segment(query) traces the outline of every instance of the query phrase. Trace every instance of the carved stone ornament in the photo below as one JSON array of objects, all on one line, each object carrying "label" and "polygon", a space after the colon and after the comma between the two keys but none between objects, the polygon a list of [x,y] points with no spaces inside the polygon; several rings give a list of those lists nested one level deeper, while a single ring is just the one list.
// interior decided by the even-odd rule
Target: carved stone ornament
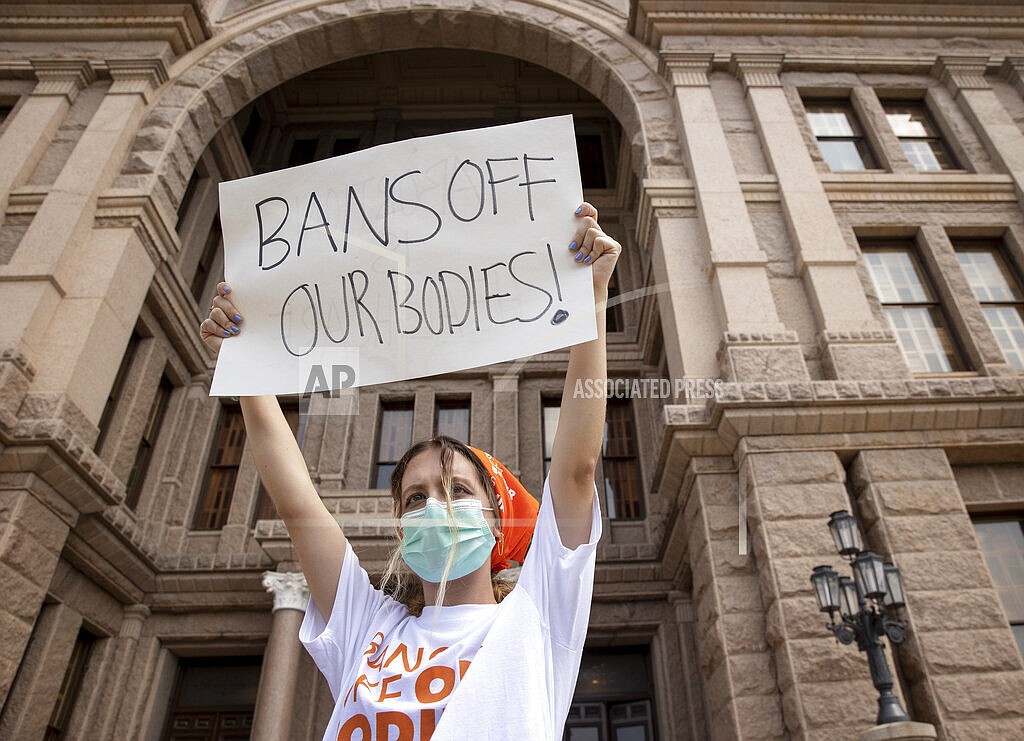
[{"label": "carved stone ornament", "polygon": [[304,611],[309,597],[309,591],[307,582],[303,574],[298,572],[286,573],[268,571],[264,573],[262,582],[267,591],[274,595],[273,612],[282,609],[290,609]]}]

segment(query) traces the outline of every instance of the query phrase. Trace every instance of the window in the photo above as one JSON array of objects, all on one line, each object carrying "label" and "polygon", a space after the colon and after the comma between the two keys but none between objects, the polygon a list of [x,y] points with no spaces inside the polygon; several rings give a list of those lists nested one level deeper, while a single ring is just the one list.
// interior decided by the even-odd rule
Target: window
[{"label": "window", "polygon": [[245,442],[245,432],[243,419],[240,407],[234,405],[223,407],[221,419],[211,452],[205,483],[193,523],[193,530],[217,530],[222,529],[227,520],[235,484]]},{"label": "window", "polygon": [[219,250],[222,243],[222,232],[219,213],[214,218],[193,277],[190,288],[194,298],[201,308],[205,308],[204,293]]},{"label": "window", "polygon": [[946,169],[958,169],[957,165],[944,143],[923,101],[908,101],[885,100],[881,101],[891,128],[900,141],[901,147],[909,162],[915,166],[918,171],[940,171]]},{"label": "window", "polygon": [[382,402],[379,421],[376,463],[373,481],[376,489],[390,489],[390,476],[400,458],[411,445],[412,439],[413,411],[413,401],[394,401]]},{"label": "window", "polygon": [[152,403],[144,430],[138,446],[134,462],[127,483],[126,504],[133,509],[137,506],[158,434],[161,427],[172,389],[172,385],[166,376],[162,376]]},{"label": "window", "polygon": [[609,519],[630,519],[641,518],[643,514],[640,474],[637,460],[635,430],[631,406],[627,399],[608,399],[601,463],[598,480],[604,483],[598,490],[604,492],[606,513]]},{"label": "window", "polygon": [[562,741],[654,741],[654,718],[652,710],[649,652],[646,646],[614,649],[584,649],[580,671]]},{"label": "window", "polygon": [[995,587],[1000,597],[1020,651],[1024,656],[1024,517],[1010,517],[997,519],[979,519],[973,523]]},{"label": "window", "polygon": [[188,215],[190,208],[202,177],[197,167],[193,172],[187,185],[178,209],[175,230],[180,233],[183,224]]},{"label": "window", "polygon": [[543,448],[543,471],[545,480],[549,473],[554,439],[558,423],[560,410],[560,402],[556,400],[546,400],[542,402],[542,426]]},{"label": "window", "polygon": [[863,248],[864,258],[885,314],[912,372],[917,373],[936,373],[956,371],[962,368],[940,308],[911,247],[905,246]]},{"label": "window", "polygon": [[445,435],[463,442],[468,443],[470,438],[470,400],[441,400],[437,402],[435,411],[434,430],[434,435]]},{"label": "window", "polygon": [[[305,406],[308,402],[308,397],[297,400],[280,401],[283,413],[298,444],[301,448],[306,428],[307,419]],[[261,480],[256,500],[252,522],[253,527],[258,520],[271,520],[280,519],[275,505]]]},{"label": "window", "polygon": [[1024,297],[1019,282],[1003,256],[1000,244],[995,240],[961,240],[954,243],[958,259],[967,279],[1008,362],[1019,371],[1024,371]]},{"label": "window", "polygon": [[622,308],[622,304],[616,300],[620,294],[618,282],[618,272],[613,270],[608,286],[608,295],[609,303],[606,312],[606,332],[620,332],[625,329]]},{"label": "window", "polygon": [[576,142],[583,189],[603,189],[608,187],[605,166],[603,139],[600,134],[576,134]]},{"label": "window", "polygon": [[334,141],[332,148],[332,156],[338,156],[353,153],[360,149],[361,140],[358,138],[339,138]]},{"label": "window", "polygon": [[58,693],[57,699],[44,735],[44,741],[59,741],[67,737],[68,724],[81,687],[94,637],[85,631],[80,631],[74,645],[70,659]]},{"label": "window", "polygon": [[122,397],[126,380],[142,340],[141,336],[137,330],[133,330],[125,350],[118,370],[106,401],[99,424],[99,433],[93,450],[100,451],[109,429],[117,408],[118,401]]},{"label": "window", "polygon": [[865,139],[863,131],[850,103],[848,100],[805,100],[804,105],[812,131],[817,140],[822,155],[832,171],[858,171],[877,168],[877,166]]},{"label": "window", "polygon": [[[636,519],[644,516],[641,480],[636,451],[635,430],[631,407],[628,400],[608,399],[601,459],[596,475],[599,493],[603,494],[605,514],[610,519]],[[560,404],[556,401],[544,401],[542,409],[543,463],[545,477],[549,474],[554,438],[560,416]]]},{"label": "window", "polygon": [[248,739],[250,735],[260,676],[261,666],[260,657],[233,657],[229,658],[181,659],[177,680],[169,708],[167,725],[163,737],[164,741],[227,741],[231,739]]},{"label": "window", "polygon": [[306,139],[297,139],[293,142],[288,161],[288,167],[292,167],[310,163],[316,161],[316,154],[318,146],[318,138],[308,138]]}]

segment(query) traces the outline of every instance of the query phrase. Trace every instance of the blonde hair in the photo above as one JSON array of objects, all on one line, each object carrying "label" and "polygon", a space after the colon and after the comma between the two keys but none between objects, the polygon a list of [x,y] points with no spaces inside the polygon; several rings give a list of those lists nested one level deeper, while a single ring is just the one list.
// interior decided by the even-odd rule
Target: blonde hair
[{"label": "blonde hair", "polygon": [[[471,463],[498,519],[501,530],[501,511],[488,473],[472,450],[462,442],[446,436],[438,436],[418,443],[408,449],[396,465],[391,477],[391,491],[396,518],[401,512],[401,485],[407,465],[417,455],[428,450],[439,449],[441,461],[441,481],[447,505],[449,526],[454,537],[458,528],[452,508],[452,473],[454,454],[459,453]],[[425,604],[425,599],[421,581],[406,565],[401,553],[401,540],[397,537],[397,543],[388,560],[381,578],[381,589],[406,605],[412,615],[420,615]],[[448,576],[456,554],[454,548],[449,555],[438,589],[435,605],[440,607],[443,603],[448,582]],[[495,600],[499,603],[511,591],[514,585],[492,573],[491,579]],[[396,537],[399,531],[396,521]]]}]

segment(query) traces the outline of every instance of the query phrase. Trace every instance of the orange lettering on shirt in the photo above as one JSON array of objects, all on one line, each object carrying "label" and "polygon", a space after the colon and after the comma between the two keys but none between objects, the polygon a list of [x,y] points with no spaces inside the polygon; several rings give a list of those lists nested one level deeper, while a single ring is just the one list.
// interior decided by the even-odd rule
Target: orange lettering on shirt
[{"label": "orange lettering on shirt", "polygon": [[[393,711],[386,711],[376,713],[376,729],[375,738],[379,741],[414,741],[414,728],[412,720],[406,714]],[[391,739],[390,732],[392,728],[398,729],[399,736],[395,739]]]},{"label": "orange lettering on shirt", "polygon": [[435,729],[436,723],[436,711],[432,708],[423,708],[420,712],[420,741],[430,741],[432,735]]},{"label": "orange lettering on shirt", "polygon": [[[371,741],[371,731],[369,719],[364,715],[358,714],[349,718],[339,730],[337,741]],[[354,735],[356,731],[362,732],[358,738]]]},{"label": "orange lettering on shirt", "polygon": [[[443,666],[432,666],[425,669],[417,678],[415,685],[415,693],[418,701],[425,704],[436,702],[445,698],[451,693],[454,688],[456,681],[455,671],[451,667]],[[436,693],[431,686],[435,679],[441,679],[442,686]]]},{"label": "orange lettering on shirt", "polygon": [[403,643],[397,647],[384,664],[385,668],[389,667],[392,662],[400,656],[406,673],[410,673],[418,669],[422,661],[424,649],[423,647],[417,648],[415,664],[410,666],[408,654],[408,647]]},{"label": "orange lettering on shirt", "polygon": [[384,640],[384,634],[381,632],[377,632],[371,640],[370,646],[363,654],[368,656],[376,653],[380,646],[380,641]]},{"label": "orange lettering on shirt", "polygon": [[403,674],[395,674],[381,680],[380,694],[377,702],[382,703],[385,699],[401,697],[402,693],[400,690],[395,692],[388,692],[388,686],[393,682],[402,678]]},{"label": "orange lettering on shirt", "polygon": [[459,659],[459,678],[463,679],[472,661],[464,659]]},{"label": "orange lettering on shirt", "polygon": [[[368,690],[377,687],[381,682],[370,682],[366,674],[362,674],[357,679],[353,685],[350,693],[353,701],[357,701],[357,692],[360,685],[365,686]],[[349,694],[346,694],[345,700],[343,706],[347,704]]]},{"label": "orange lettering on shirt", "polygon": [[448,648],[446,645],[445,647],[441,647],[433,651],[429,656],[431,660],[441,653],[447,650]]}]

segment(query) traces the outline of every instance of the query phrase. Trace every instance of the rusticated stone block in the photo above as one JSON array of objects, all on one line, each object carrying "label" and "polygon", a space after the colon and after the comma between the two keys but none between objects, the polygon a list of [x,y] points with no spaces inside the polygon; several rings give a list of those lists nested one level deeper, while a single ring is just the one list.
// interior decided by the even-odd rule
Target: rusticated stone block
[{"label": "rusticated stone block", "polygon": [[790,666],[796,679],[800,683],[842,682],[852,677],[858,677],[868,672],[868,666],[864,654],[857,650],[855,646],[844,646],[823,636],[819,639],[791,639],[786,645]]},{"label": "rusticated stone block", "polygon": [[[894,554],[911,551],[930,551],[937,552],[970,550],[978,547],[974,531],[966,514],[958,515],[911,516],[901,517],[886,517],[882,524],[876,523],[869,531],[868,538],[870,542],[884,543],[887,539]],[[885,535],[876,539],[875,529],[884,528]]]},{"label": "rusticated stone block", "polygon": [[[982,675],[973,674],[941,675],[931,678],[940,706],[954,719],[983,718],[1002,718],[1016,719],[1018,723],[1024,722],[1024,703],[1020,702],[1024,696],[1024,672],[988,672]],[[1004,736],[998,736],[994,738],[1011,738]]]},{"label": "rusticated stone block", "polygon": [[963,501],[953,481],[937,481],[906,481],[895,483],[880,483],[872,485],[871,490],[875,495],[872,500],[877,499],[885,515],[925,515],[955,513],[960,514],[965,512]]},{"label": "rusticated stone block", "polygon": [[860,453],[851,469],[856,488],[860,489],[866,484],[887,481],[901,482],[905,481],[952,480],[952,472],[945,454],[941,449],[915,449],[913,450],[867,450]]},{"label": "rusticated stone block", "polygon": [[918,635],[930,670],[945,673],[1007,671],[1022,670],[1021,657],[1012,632],[1004,628],[992,628],[967,631],[933,631],[923,632]]},{"label": "rusticated stone block", "polygon": [[800,452],[761,453],[749,455],[746,461],[755,486],[807,484],[818,485],[828,482],[842,483],[846,477],[838,457],[834,454],[826,451],[802,451]]},{"label": "rusticated stone block", "polygon": [[776,692],[775,672],[771,662],[770,654],[765,652],[742,654],[730,654],[728,660],[732,677],[732,688],[737,695],[768,694]]},{"label": "rusticated stone block", "polygon": [[972,630],[1004,626],[1006,617],[995,590],[982,588],[959,591],[926,592],[922,591],[908,591],[908,603],[910,607],[913,627],[917,631]]},{"label": "rusticated stone block", "polygon": [[767,650],[767,644],[765,638],[765,621],[763,613],[735,613],[722,616],[718,627],[731,651],[742,653],[750,653]]},{"label": "rusticated stone block", "polygon": [[906,592],[918,592],[948,590],[958,591],[976,588],[989,582],[990,576],[982,554],[977,550],[944,552],[940,560],[930,553],[916,553],[908,552],[899,554],[897,562]]},{"label": "rusticated stone block", "polygon": [[759,530],[766,539],[773,558],[791,558],[819,554],[827,554],[834,553],[834,546],[827,528],[815,520],[794,520],[792,521],[775,521],[762,523]]},{"label": "rusticated stone block", "polygon": [[781,520],[797,518],[809,519],[820,518],[820,524],[826,524],[830,513],[839,509],[849,509],[849,501],[844,487],[839,482],[823,482],[817,483],[774,485],[757,485],[752,496],[759,516],[769,520]]},{"label": "rusticated stone block", "polygon": [[735,698],[734,705],[742,738],[746,741],[752,741],[762,739],[781,739],[785,737],[785,730],[782,718],[782,711],[777,693],[761,695],[748,695]]}]

